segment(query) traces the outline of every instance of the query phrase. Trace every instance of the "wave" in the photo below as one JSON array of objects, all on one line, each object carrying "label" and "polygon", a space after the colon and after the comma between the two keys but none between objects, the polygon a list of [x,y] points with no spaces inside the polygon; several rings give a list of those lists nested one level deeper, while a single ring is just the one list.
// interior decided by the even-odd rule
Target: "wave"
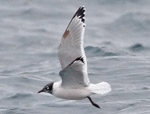
[{"label": "wave", "polygon": [[[107,28],[112,31],[115,31],[116,29],[118,30],[119,28],[119,31],[122,30],[125,32],[128,32],[126,31],[133,33],[131,32],[136,31],[137,34],[137,31],[144,33],[146,32],[146,33],[148,32],[149,34],[150,26],[150,21],[148,16],[150,15],[148,13],[138,12],[139,13],[133,12],[129,12],[131,13],[126,13],[120,16],[120,17],[110,24],[109,24]],[[118,32],[117,30],[116,32]]]},{"label": "wave", "polygon": [[89,56],[113,56],[120,55],[118,53],[111,51],[113,50],[108,50],[103,47],[102,48],[98,47],[91,46],[87,46],[86,48],[85,46],[85,51],[88,57]]},{"label": "wave", "polygon": [[150,47],[146,46],[145,45],[140,43],[135,43],[137,44],[134,44],[128,47],[123,47],[117,48],[119,47],[113,48],[115,47],[108,47],[110,48],[106,47],[101,47],[91,46],[87,46],[85,47],[85,51],[86,55],[90,57],[94,57],[101,56],[101,57],[108,56],[124,56],[131,55],[131,56],[135,54],[133,53],[141,53],[141,52],[149,55],[150,54],[149,49],[150,51]]},{"label": "wave", "polygon": [[11,100],[18,99],[16,100],[21,99],[26,99],[32,96],[32,94],[24,93],[16,93],[8,97],[6,97],[7,100]]},{"label": "wave", "polygon": [[139,52],[149,50],[149,47],[147,47],[139,43],[138,43],[136,44],[135,44],[129,47],[129,51],[130,50],[134,52]]},{"label": "wave", "polygon": [[136,43],[140,43],[145,45],[149,45],[150,41],[149,36],[150,38],[150,31],[149,33],[150,28],[150,24],[149,13],[139,12],[129,12],[131,13],[126,13],[122,15],[118,18],[113,21],[113,22],[106,24],[104,28],[105,28],[106,33],[104,34],[107,34],[111,41],[111,42],[116,43],[123,45],[128,46],[132,45]]}]

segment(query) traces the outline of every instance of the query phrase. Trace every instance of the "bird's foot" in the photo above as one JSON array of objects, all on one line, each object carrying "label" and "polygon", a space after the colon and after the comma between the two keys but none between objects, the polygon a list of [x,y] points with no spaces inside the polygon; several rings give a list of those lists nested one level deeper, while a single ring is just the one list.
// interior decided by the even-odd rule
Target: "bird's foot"
[{"label": "bird's foot", "polygon": [[100,106],[92,101],[92,100],[88,95],[87,99],[88,98],[92,105],[100,109]]}]

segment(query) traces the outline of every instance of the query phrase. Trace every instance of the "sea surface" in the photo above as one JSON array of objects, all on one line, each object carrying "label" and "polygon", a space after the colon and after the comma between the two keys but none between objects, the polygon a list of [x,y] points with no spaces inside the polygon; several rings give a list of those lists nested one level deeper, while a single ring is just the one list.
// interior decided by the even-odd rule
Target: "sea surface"
[{"label": "sea surface", "polygon": [[[0,114],[150,114],[150,0],[0,0]],[[103,81],[109,82],[112,87],[112,91],[106,95],[103,96],[97,95],[92,96],[93,101],[100,105],[101,109],[94,108],[87,99],[76,101],[71,101],[63,100],[47,94],[36,94],[48,82],[60,80],[59,73],[61,69],[57,56],[57,51],[59,43],[63,33],[76,10],[83,5],[86,7],[86,27],[84,45],[88,63],[88,69],[89,77],[92,83],[97,83]]]}]

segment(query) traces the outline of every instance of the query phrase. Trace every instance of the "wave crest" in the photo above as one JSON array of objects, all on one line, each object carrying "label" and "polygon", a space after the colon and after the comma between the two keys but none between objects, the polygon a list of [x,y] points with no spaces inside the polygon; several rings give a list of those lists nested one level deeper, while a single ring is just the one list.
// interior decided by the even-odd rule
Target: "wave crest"
[{"label": "wave crest", "polygon": [[99,48],[101,47],[88,46],[86,48],[85,46],[85,51],[88,57],[89,56],[113,56],[120,55],[118,53],[114,52],[111,50],[109,50],[103,47]]}]

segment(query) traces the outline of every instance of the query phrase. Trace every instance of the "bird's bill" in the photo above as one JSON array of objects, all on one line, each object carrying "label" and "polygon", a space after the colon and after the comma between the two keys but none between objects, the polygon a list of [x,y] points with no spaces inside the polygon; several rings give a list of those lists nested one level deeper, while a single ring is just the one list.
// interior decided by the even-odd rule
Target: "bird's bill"
[{"label": "bird's bill", "polygon": [[44,89],[41,89],[43,90],[38,91],[38,93],[44,92]]}]

